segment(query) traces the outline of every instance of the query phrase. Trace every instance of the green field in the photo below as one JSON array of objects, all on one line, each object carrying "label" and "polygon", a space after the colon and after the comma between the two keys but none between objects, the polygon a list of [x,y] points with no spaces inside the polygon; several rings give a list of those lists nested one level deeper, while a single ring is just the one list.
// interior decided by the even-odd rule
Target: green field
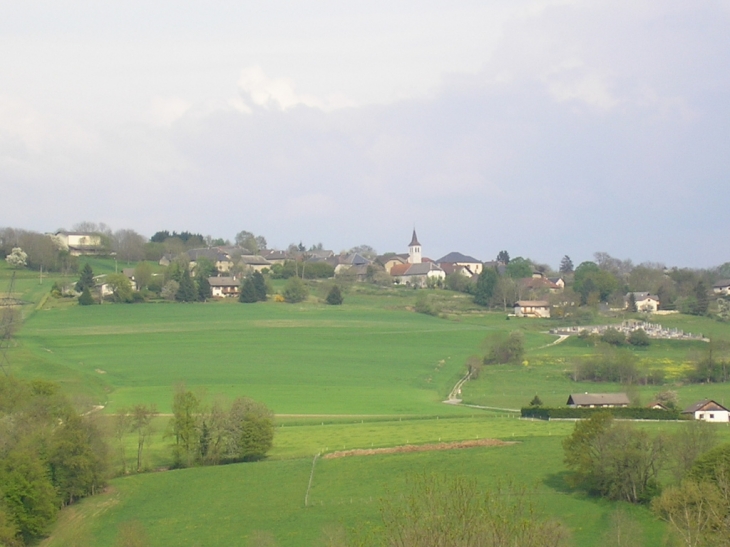
[{"label": "green field", "polygon": [[[57,381],[81,403],[103,405],[99,420],[109,426],[117,409],[140,403],[154,403],[162,414],[169,412],[175,383],[206,393],[208,400],[246,395],[265,403],[278,414],[274,447],[265,462],[132,475],[114,479],[108,492],[65,509],[45,547],[72,545],[114,546],[119,525],[136,519],[146,528],[152,545],[244,545],[260,531],[272,533],[280,546],[320,545],[323,529],[334,526],[355,529],[378,523],[379,499],[402,492],[407,478],[422,472],[473,477],[485,486],[509,480],[535,488],[533,497],[539,509],[562,520],[571,528],[575,545],[597,546],[616,505],[570,491],[563,479],[561,440],[573,430],[572,422],[523,421],[507,410],[523,407],[537,392],[546,404],[563,405],[571,392],[622,391],[619,384],[575,383],[569,378],[573,359],[592,353],[589,344],[573,338],[551,347],[553,320],[505,320],[504,313],[478,311],[465,296],[440,290],[430,293],[442,312],[439,318],[413,313],[416,291],[400,289],[354,288],[347,293],[344,307],[321,305],[328,283],[313,284],[310,301],[297,305],[266,303],[245,306],[237,303],[111,305],[80,307],[65,299],[46,299],[52,279],[39,286],[37,275],[26,272],[16,281],[16,296],[26,300],[23,325],[9,354],[13,371],[21,377],[42,377]],[[637,388],[645,403],[660,389],[677,389],[682,405],[707,397],[730,402],[730,385],[680,385],[680,374],[692,355],[704,350],[703,342],[666,342],[634,350],[641,363],[666,369],[669,385]],[[493,332],[523,330],[527,351],[524,364],[485,367],[480,378],[463,386],[463,401],[493,410],[441,403],[464,371],[467,357],[484,352],[484,339]],[[495,437],[519,443],[503,447],[342,458],[317,462],[308,508],[303,505],[314,454],[346,449],[397,446]],[[169,438],[164,437],[168,417],[159,416],[144,463],[148,470],[170,465]],[[730,327],[704,318],[671,316],[660,319],[666,325],[728,338]],[[645,507],[631,507],[630,511],[644,529],[644,545],[661,545],[666,530]],[[680,423],[641,425],[654,430],[673,431]],[[113,261],[99,261],[94,270],[113,270]],[[128,459],[133,455],[134,438],[126,439]],[[730,428],[718,426],[724,439],[730,439]]]}]

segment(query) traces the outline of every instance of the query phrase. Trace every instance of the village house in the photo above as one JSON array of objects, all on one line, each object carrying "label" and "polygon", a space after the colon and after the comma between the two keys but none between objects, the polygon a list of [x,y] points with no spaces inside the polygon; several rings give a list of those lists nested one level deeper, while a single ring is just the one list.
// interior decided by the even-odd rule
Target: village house
[{"label": "village house", "polygon": [[624,298],[624,305],[625,309],[628,309],[630,300],[632,294],[634,297],[637,311],[655,313],[659,308],[660,302],[657,296],[646,292],[634,292],[632,293],[627,293]]},{"label": "village house", "polygon": [[234,277],[209,277],[208,279],[211,289],[212,297],[238,297],[240,293],[240,281]]},{"label": "village house", "polygon": [[545,318],[550,318],[550,306],[549,302],[542,300],[521,300],[514,303],[514,315],[518,317]]},{"label": "village house", "polygon": [[60,249],[67,251],[73,256],[92,255],[97,255],[104,251],[101,235],[91,233],[59,231],[51,236]]},{"label": "village house", "polygon": [[630,401],[626,393],[585,393],[581,394],[571,394],[566,402],[567,406],[574,408],[602,408],[627,407],[630,405]]},{"label": "village house", "polygon": [[695,420],[700,420],[708,422],[730,422],[730,410],[721,405],[713,400],[706,399],[693,404],[685,409],[682,414],[692,415]]},{"label": "village house", "polygon": [[212,263],[220,273],[227,273],[233,267],[234,263],[231,257],[228,253],[223,252],[216,248],[203,248],[199,249],[192,249],[187,251],[187,255],[190,261],[190,270],[194,271],[199,260],[204,258]]},{"label": "village house", "polygon": [[270,269],[272,265],[272,263],[259,255],[242,255],[239,260],[239,264],[244,265],[248,269],[255,271],[260,272],[267,268]]},{"label": "village house", "polygon": [[481,272],[484,264],[479,260],[473,257],[457,252],[452,252],[437,260],[436,263],[444,270],[444,266],[451,267],[460,266],[466,268],[471,273],[470,277],[474,275],[479,275]]},{"label": "village house", "polygon": [[389,253],[389,254],[378,256],[376,259],[376,263],[380,264],[389,275],[393,266],[405,264],[408,262],[408,253],[402,254]]},{"label": "village house", "polygon": [[713,284],[713,291],[715,294],[726,295],[730,295],[730,279],[724,279],[726,280],[721,280]]}]

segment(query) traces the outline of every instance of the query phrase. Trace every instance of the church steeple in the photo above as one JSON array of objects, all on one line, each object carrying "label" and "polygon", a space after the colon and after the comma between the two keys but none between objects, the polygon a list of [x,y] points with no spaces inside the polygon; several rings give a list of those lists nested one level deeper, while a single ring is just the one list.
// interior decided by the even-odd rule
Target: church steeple
[{"label": "church steeple", "polygon": [[408,262],[412,264],[419,264],[422,262],[421,255],[421,245],[418,241],[415,229],[414,227],[411,243],[409,245],[409,255]]},{"label": "church steeple", "polygon": [[415,229],[414,227],[411,243],[410,241],[409,247],[416,246],[420,246],[420,244],[418,241]]}]

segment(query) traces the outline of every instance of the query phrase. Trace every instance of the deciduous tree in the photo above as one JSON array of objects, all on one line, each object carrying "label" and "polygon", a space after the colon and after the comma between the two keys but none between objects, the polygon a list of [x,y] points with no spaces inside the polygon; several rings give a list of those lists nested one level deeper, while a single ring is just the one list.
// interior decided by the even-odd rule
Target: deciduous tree
[{"label": "deciduous tree", "polygon": [[479,305],[488,306],[493,295],[498,279],[497,273],[494,269],[485,267],[480,274],[476,284],[474,296],[474,302]]}]

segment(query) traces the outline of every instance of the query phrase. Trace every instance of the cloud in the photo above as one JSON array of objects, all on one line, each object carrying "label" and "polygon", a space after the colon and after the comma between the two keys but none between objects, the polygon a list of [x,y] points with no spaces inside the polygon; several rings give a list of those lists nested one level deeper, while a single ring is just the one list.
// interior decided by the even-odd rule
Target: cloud
[{"label": "cloud", "polygon": [[340,96],[335,95],[324,98],[306,94],[299,94],[295,92],[293,80],[286,78],[269,78],[260,66],[251,66],[242,71],[238,80],[238,86],[244,101],[235,99],[231,102],[239,111],[247,113],[251,110],[248,104],[269,109],[287,110],[299,106],[303,106],[328,111],[348,107],[355,106],[355,102]]}]

